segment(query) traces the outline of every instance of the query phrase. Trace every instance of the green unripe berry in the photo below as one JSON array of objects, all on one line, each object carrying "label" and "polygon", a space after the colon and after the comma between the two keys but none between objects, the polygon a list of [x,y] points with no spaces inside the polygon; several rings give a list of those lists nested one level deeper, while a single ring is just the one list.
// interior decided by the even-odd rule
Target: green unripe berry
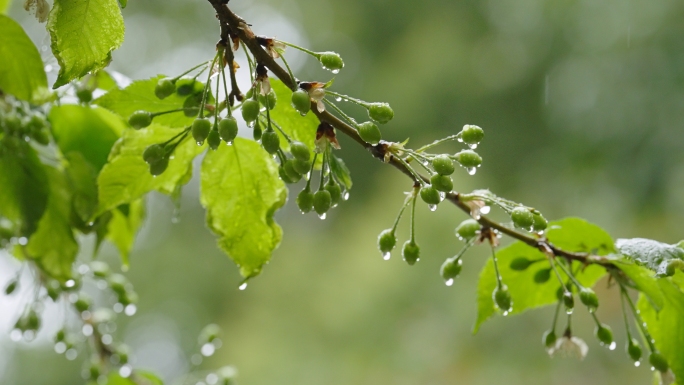
[{"label": "green unripe berry", "polygon": [[544,268],[546,269],[541,269],[535,273],[534,277],[533,278],[534,282],[538,284],[543,284],[549,281],[549,280],[551,276],[551,268]]},{"label": "green unripe berry", "polygon": [[311,157],[310,149],[307,145],[301,142],[297,141],[293,141],[290,145],[290,151],[295,158],[299,160],[305,161],[309,161]]},{"label": "green unripe berry", "polygon": [[144,150],[143,154],[143,158],[146,163],[151,164],[157,162],[165,157],[166,153],[164,147],[160,144],[154,144],[149,146]]},{"label": "green unripe berry", "polygon": [[631,337],[628,341],[627,345],[626,350],[630,358],[635,362],[640,360],[642,356],[642,350],[639,343],[636,339],[632,338]]},{"label": "green unripe berry", "polygon": [[138,297],[137,293],[131,290],[127,290],[126,292],[120,295],[119,294],[118,300],[122,305],[126,306],[133,303],[137,303],[138,299]]},{"label": "green unripe berry", "polygon": [[506,285],[501,285],[496,288],[493,293],[493,298],[496,305],[500,310],[506,313],[512,311],[512,299],[510,294]]},{"label": "green unripe berry", "polygon": [[543,345],[547,348],[552,348],[555,344],[556,343],[557,337],[554,330],[549,330],[544,333],[544,334],[542,338]]},{"label": "green unripe berry", "polygon": [[101,373],[100,368],[98,363],[94,362],[90,364],[89,371],[89,378],[93,381],[97,381]]},{"label": "green unripe berry", "polygon": [[55,334],[54,341],[56,342],[60,342],[64,341],[66,337],[66,333],[65,329],[61,329]]},{"label": "green unripe berry", "polygon": [[510,215],[513,222],[516,227],[523,229],[530,229],[533,225],[534,221],[533,216],[531,212],[528,208],[524,207],[516,207],[511,211]]},{"label": "green unripe berry", "polygon": [[426,203],[430,205],[438,205],[441,201],[441,197],[438,190],[429,184],[428,186],[422,187],[420,191],[420,195],[422,200]]},{"label": "green unripe berry", "polygon": [[238,128],[237,121],[232,117],[227,117],[219,121],[218,132],[221,139],[228,143],[232,143],[232,142],[237,136],[238,132]]},{"label": "green unripe berry", "polygon": [[322,215],[326,213],[330,208],[332,204],[332,200],[330,192],[324,189],[318,191],[314,194],[313,201],[313,207],[317,214]]},{"label": "green unripe berry", "polygon": [[90,268],[93,273],[94,276],[100,278],[106,278],[110,273],[110,269],[108,264],[102,261],[92,261],[90,264]]},{"label": "green unripe berry", "polygon": [[611,329],[608,325],[604,324],[600,324],[599,326],[598,324],[595,330],[595,334],[598,340],[603,344],[609,346],[612,344],[613,340],[613,334]]},{"label": "green unripe berry", "polygon": [[120,364],[124,365],[124,364],[128,363],[128,358],[129,350],[127,346],[122,344],[117,347],[115,351],[115,355],[117,356],[119,363]]},{"label": "green unripe berry", "polygon": [[462,261],[459,257],[459,259],[448,258],[441,266],[440,270],[440,274],[445,281],[447,281],[447,284],[450,284],[450,279],[452,283],[454,279],[459,275],[462,270]]},{"label": "green unripe berry", "polygon": [[245,121],[249,123],[257,120],[260,111],[260,107],[259,102],[253,99],[248,100],[244,101],[241,108],[242,116]]},{"label": "green unripe berry", "polygon": [[250,88],[246,93],[245,95],[245,99],[252,99],[254,94],[254,88]]},{"label": "green unripe berry", "polygon": [[483,129],[478,126],[474,125],[465,125],[460,133],[461,135],[460,137],[463,142],[469,145],[477,145],[484,137],[484,133]]},{"label": "green unripe berry", "polygon": [[211,123],[208,119],[204,118],[198,118],[193,121],[192,128],[192,135],[198,145],[202,145],[207,138],[210,132],[212,127]]},{"label": "green unripe berry", "polygon": [[129,284],[128,280],[124,276],[120,274],[111,274],[108,279],[108,283],[111,290],[117,294],[121,295],[125,293]]},{"label": "green unripe berry", "polygon": [[76,301],[74,302],[74,306],[79,313],[86,312],[84,311],[90,310],[89,309],[91,305],[91,299],[84,294],[82,292],[78,297]]},{"label": "green unripe berry", "polygon": [[39,329],[41,325],[41,321],[40,317],[37,312],[33,309],[31,309],[27,315],[26,318],[24,328],[25,326],[25,330],[31,330],[35,331]]},{"label": "green unripe berry", "polygon": [[382,138],[381,133],[377,125],[372,122],[368,121],[358,125],[357,129],[360,137],[366,142],[374,145],[378,143]]},{"label": "green unripe berry", "polygon": [[444,175],[436,174],[431,177],[430,183],[433,187],[439,191],[445,192],[449,192],[453,190],[453,182],[450,176]]},{"label": "green unripe berry", "polygon": [[193,94],[198,87],[203,85],[199,82],[194,79],[190,78],[183,78],[178,80],[176,84],[177,88],[176,89],[176,93],[180,96],[187,96]]},{"label": "green unripe berry", "polygon": [[169,96],[176,92],[176,85],[171,79],[167,78],[159,79],[155,88],[155,95],[160,99],[164,99]]},{"label": "green unripe berry", "polygon": [[664,373],[668,371],[669,369],[669,365],[667,361],[663,355],[661,353],[657,352],[652,352],[649,356],[649,361],[650,365],[659,371]]},{"label": "green unripe berry", "polygon": [[277,101],[277,97],[275,93],[276,92],[272,90],[266,95],[259,94],[258,98],[261,105],[265,106],[266,107],[270,110],[272,110],[275,106]]},{"label": "green unripe berry", "polygon": [[455,169],[453,162],[447,155],[439,155],[432,159],[432,165],[435,171],[436,172],[441,175],[450,175],[454,173]]},{"label": "green unripe berry", "polygon": [[80,102],[84,104],[90,103],[92,101],[93,97],[92,91],[88,89],[79,89],[76,93],[76,95]]},{"label": "green unripe berry", "polygon": [[293,159],[288,159],[282,167],[287,176],[294,182],[291,183],[295,183],[299,181],[302,177],[302,175],[295,170],[294,166],[295,160]]},{"label": "green unripe berry", "polygon": [[410,265],[414,265],[419,259],[420,255],[420,248],[415,242],[411,240],[407,240],[404,244],[402,250],[402,256],[405,261]]},{"label": "green unripe berry", "polygon": [[261,139],[263,132],[261,127],[261,123],[257,120],[254,125],[253,130],[253,139],[256,141],[262,140]]},{"label": "green unripe berry", "polygon": [[592,289],[588,288],[582,288],[579,292],[579,297],[581,301],[588,309],[588,311],[592,313],[595,312],[599,305],[598,297]]},{"label": "green unripe berry", "polygon": [[266,130],[262,135],[261,140],[263,148],[270,154],[275,154],[280,147],[280,140],[278,134],[273,130]]},{"label": "green unripe berry", "polygon": [[42,131],[47,125],[45,120],[42,116],[38,115],[32,115],[28,122],[26,123],[25,127],[31,131],[33,132],[38,131]]},{"label": "green unripe berry", "polygon": [[279,167],[278,171],[280,179],[287,184],[293,184],[297,182],[291,178],[287,173],[283,165],[280,167]]},{"label": "green unripe berry", "polygon": [[58,301],[57,300],[62,291],[61,286],[58,281],[54,280],[51,280],[47,282],[46,287],[47,293],[50,298],[54,301]]},{"label": "green unripe berry", "polygon": [[312,164],[311,161],[305,161],[298,159],[294,159],[294,161],[293,165],[295,170],[299,173],[303,175],[306,175],[311,169]]},{"label": "green unripe berry", "polygon": [[42,129],[37,131],[32,131],[31,134],[32,139],[39,144],[44,146],[50,143],[50,137],[48,132],[46,129]]},{"label": "green unripe berry", "polygon": [[6,295],[10,295],[14,293],[18,286],[18,280],[16,279],[11,280],[9,283],[5,288],[5,293]]},{"label": "green unripe berry", "polygon": [[394,114],[392,109],[388,103],[371,103],[368,107],[368,112],[369,116],[372,120],[381,124],[384,124],[388,122],[393,118]]},{"label": "green unripe berry", "polygon": [[482,158],[475,151],[471,150],[463,150],[455,154],[456,160],[464,167],[468,168],[472,168],[480,166],[482,162]]},{"label": "green unripe berry", "polygon": [[525,270],[531,265],[535,262],[524,257],[519,257],[515,259],[510,263],[510,268],[515,271],[523,271]]},{"label": "green unripe berry", "polygon": [[217,129],[212,129],[207,137],[207,142],[210,149],[214,150],[218,149],[219,146],[221,142],[221,138],[219,133]]},{"label": "green unripe berry", "polygon": [[341,201],[341,197],[342,193],[340,185],[336,183],[328,183],[325,185],[325,189],[330,193],[331,197],[332,205],[336,205]]},{"label": "green unripe berry", "polygon": [[378,247],[382,254],[389,254],[393,250],[396,245],[397,240],[393,229],[385,229],[379,234],[378,239]]},{"label": "green unripe berry", "polygon": [[303,213],[307,213],[311,211],[313,207],[314,194],[307,188],[299,192],[297,199],[297,204],[299,208]]},{"label": "green unripe berry", "polygon": [[548,222],[541,214],[533,213],[533,223],[532,227],[533,231],[538,232],[544,231],[548,226]]},{"label": "green unripe berry", "polygon": [[309,95],[307,91],[299,88],[293,92],[291,100],[292,105],[294,109],[298,111],[302,116],[306,115],[310,111],[311,107],[311,100]]},{"label": "green unripe berry", "polygon": [[149,171],[151,175],[156,176],[161,175],[168,167],[169,162],[169,158],[165,157],[157,161],[149,164]]},{"label": "green unripe berry", "polygon": [[471,218],[472,219],[467,219],[463,221],[456,227],[455,232],[457,237],[461,239],[468,240],[473,238],[477,236],[479,231],[482,227],[480,223],[475,220]]},{"label": "green unripe berry", "polygon": [[338,53],[332,52],[320,52],[318,57],[321,64],[324,68],[333,72],[334,73],[338,73],[344,66],[343,60]]},{"label": "green unripe berry", "polygon": [[566,310],[571,311],[574,309],[574,298],[573,294],[569,291],[564,291],[562,295],[562,299],[565,306]]},{"label": "green unripe berry", "polygon": [[147,111],[140,110],[135,112],[129,117],[128,121],[129,125],[135,129],[141,129],[149,126],[152,122],[152,117],[151,113]]}]

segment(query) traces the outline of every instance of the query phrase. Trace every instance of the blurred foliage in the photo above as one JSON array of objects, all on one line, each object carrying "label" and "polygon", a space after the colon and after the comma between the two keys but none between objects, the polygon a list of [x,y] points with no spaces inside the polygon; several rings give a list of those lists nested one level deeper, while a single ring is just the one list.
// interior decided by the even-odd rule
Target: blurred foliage
[{"label": "blurred foliage", "polygon": [[[539,209],[550,219],[576,214],[602,226],[616,238],[638,235],[673,243],[680,240],[684,209],[684,157],[680,147],[684,140],[684,53],[682,49],[684,4],[673,0],[642,2],[609,0],[595,1],[505,0],[473,1],[304,0],[258,1],[233,0],[230,5],[260,32],[321,50],[339,51],[347,64],[334,83],[341,92],[392,104],[397,116],[384,132],[387,138],[420,144],[456,132],[467,122],[485,127],[486,137],[478,151],[485,161],[476,177],[456,176],[456,191],[485,187]],[[490,321],[475,337],[470,335],[475,316],[475,282],[488,250],[478,250],[466,256],[462,276],[448,289],[438,275],[440,264],[460,248],[452,229],[464,216],[445,206],[433,214],[421,207],[416,235],[425,256],[411,269],[396,256],[385,263],[375,248],[376,233],[389,225],[403,198],[400,191],[409,189],[408,181],[344,139],[341,152],[355,179],[352,197],[324,221],[297,213],[292,197],[277,219],[284,226],[284,242],[262,274],[243,292],[237,291],[238,271],[218,249],[204,222],[204,214],[197,201],[197,180],[185,188],[179,224],[172,224],[173,203],[156,195],[149,200],[150,213],[131,255],[130,277],[141,297],[138,315],[119,324],[119,336],[132,346],[138,365],[159,371],[168,380],[179,378],[188,368],[189,357],[197,351],[196,335],[210,321],[222,325],[224,347],[205,364],[208,369],[230,363],[240,370],[240,384],[444,384],[541,383],[564,384],[647,384],[651,372],[633,368],[625,354],[601,348],[592,338],[592,320],[582,312],[575,321],[575,331],[589,342],[590,352],[585,362],[547,358],[540,336],[550,325],[552,308]],[[110,67],[134,79],[179,72],[210,56],[219,33],[211,8],[207,2],[182,0],[131,1],[124,11],[127,38]],[[0,383],[12,385],[81,383],[80,367],[49,351],[50,343],[12,344],[3,335],[0,339]],[[606,285],[599,282],[602,321],[612,324],[619,347],[624,345],[618,294],[600,292]],[[15,2],[10,12],[39,46],[48,44],[47,32]],[[301,78],[327,81],[329,74],[295,52],[286,51]],[[114,261],[115,249],[104,247],[103,258]],[[40,50],[49,65],[55,66],[46,49]]]}]

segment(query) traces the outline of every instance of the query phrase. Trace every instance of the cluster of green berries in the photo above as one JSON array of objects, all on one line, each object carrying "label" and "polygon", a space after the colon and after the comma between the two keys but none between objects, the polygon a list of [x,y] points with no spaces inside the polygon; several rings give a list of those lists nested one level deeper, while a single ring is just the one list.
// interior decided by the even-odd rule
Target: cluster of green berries
[{"label": "cluster of green berries", "polygon": [[49,144],[50,140],[49,124],[41,111],[33,110],[25,103],[19,103],[16,105],[10,106],[6,106],[10,111],[5,110],[4,106],[0,104],[0,130],[3,134],[3,141],[6,147],[18,142],[23,141],[30,140],[36,144],[44,146]]},{"label": "cluster of green berries", "polygon": [[[379,250],[383,256],[383,259],[388,260],[392,251],[395,247],[397,243],[396,228],[384,229],[379,235],[377,242]],[[414,239],[407,239],[402,246],[402,259],[409,265],[414,265],[420,258],[420,248]]]},{"label": "cluster of green berries", "polygon": [[[301,212],[306,213],[313,211],[317,213],[321,219],[325,218],[327,212],[332,208],[336,207],[342,200],[346,198],[346,192],[343,192],[342,187],[338,182],[332,172],[325,173],[326,165],[329,171],[331,166],[324,164],[320,174],[321,182],[317,191],[313,192],[311,186],[311,177],[307,182],[304,188],[297,196],[296,202]],[[291,178],[292,168],[297,174],[304,170],[304,165],[308,162],[311,168],[301,175],[311,172],[313,172],[313,164],[311,161],[303,161],[303,151],[296,150],[292,146],[292,152],[295,158],[287,160],[283,168],[287,176]],[[302,154],[296,155],[301,151]],[[299,162],[299,168],[297,168]]]},{"label": "cluster of green berries", "polygon": [[511,219],[516,227],[527,231],[540,232],[544,231],[548,226],[548,222],[541,213],[534,209],[522,206],[519,206],[512,209],[510,212]]}]

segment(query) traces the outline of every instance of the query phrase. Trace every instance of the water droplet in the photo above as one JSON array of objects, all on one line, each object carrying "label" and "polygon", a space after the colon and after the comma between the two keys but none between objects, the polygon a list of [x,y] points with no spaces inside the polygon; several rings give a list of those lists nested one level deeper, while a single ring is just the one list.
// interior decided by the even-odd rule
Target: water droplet
[{"label": "water droplet", "polygon": [[474,143],[476,144],[468,144],[468,146],[469,148],[474,150],[475,149],[478,147],[478,143]]},{"label": "water droplet", "polygon": [[382,254],[383,260],[387,260],[386,261],[390,259],[391,254],[388,252],[386,252]]},{"label": "water droplet", "polygon": [[614,340],[608,347],[609,351],[610,349],[611,351],[616,349],[616,343]]},{"label": "water droplet", "polygon": [[474,167],[467,168],[467,171],[469,175],[475,175],[477,170],[477,168],[475,167]]},{"label": "water droplet", "polygon": [[454,281],[454,279],[452,278],[449,279],[445,281],[446,286],[450,286],[449,287],[453,285]]},{"label": "water droplet", "polygon": [[109,334],[104,334],[101,338],[102,343],[105,345],[110,345],[113,341],[113,337]]},{"label": "water droplet", "polygon": [[229,141],[225,143],[228,145],[229,146],[233,145],[233,141]]},{"label": "water droplet", "polygon": [[491,209],[491,207],[489,206],[483,206],[480,210],[481,213],[486,215],[487,213],[488,215]]},{"label": "water droplet", "polygon": [[213,344],[209,343],[205,343],[201,348],[201,354],[206,357],[212,356],[214,354],[215,350],[215,348]]},{"label": "water droplet", "polygon": [[463,139],[459,136],[457,139],[458,142],[463,143]]},{"label": "water droplet", "polygon": [[172,213],[171,222],[174,224],[176,224],[180,222],[180,209],[181,208],[177,207],[175,208],[174,208]]},{"label": "water droplet", "polygon": [[634,364],[635,367],[639,367],[640,365],[640,361],[635,361]]},{"label": "water droplet", "polygon": [[446,195],[446,193],[440,191],[438,194],[439,194],[440,200],[441,201],[442,199],[443,201]]},{"label": "water droplet", "polygon": [[67,350],[66,348],[66,344],[63,342],[59,342],[55,344],[54,349],[57,354],[62,354]]},{"label": "water droplet", "polygon": [[65,353],[65,358],[66,356],[67,360],[72,361],[76,359],[78,355],[78,353],[75,349],[71,348],[72,349],[68,349]]},{"label": "water droplet", "polygon": [[341,102],[342,100],[342,98],[338,96],[336,96],[335,99],[337,102]]},{"label": "water droplet", "polygon": [[36,332],[32,330],[27,330],[23,332],[23,337],[25,341],[29,342],[34,340],[36,336]]},{"label": "water droplet", "polygon": [[127,365],[123,365],[119,370],[119,374],[120,376],[125,378],[129,377],[132,373],[132,368],[130,365],[126,364]]},{"label": "water droplet", "polygon": [[90,269],[89,269],[88,265],[82,264],[78,267],[77,271],[78,269],[79,274],[81,274],[83,275],[88,273]]},{"label": "water droplet", "polygon": [[244,291],[247,287],[247,282],[242,283],[239,287],[239,290]]},{"label": "water droplet", "polygon": [[124,308],[123,304],[119,303],[115,303],[117,304],[114,304],[112,308],[113,308],[114,312],[119,313],[121,313],[124,309]]},{"label": "water droplet", "polygon": [[135,304],[130,304],[126,306],[125,309],[124,313],[128,316],[132,316],[137,312],[137,308]]},{"label": "water droplet", "polygon": [[431,204],[429,205],[428,206],[429,210],[434,212],[435,210],[436,212],[437,206],[438,205]]},{"label": "water droplet", "polygon": [[84,336],[88,337],[92,335],[94,330],[93,331],[93,326],[90,324],[84,324],[82,328],[82,332]]},{"label": "water droplet", "polygon": [[319,214],[318,216],[321,220],[325,220],[326,218],[326,213],[322,213],[324,214]]},{"label": "water droplet", "polygon": [[566,314],[571,315],[573,312],[574,308],[567,308],[566,306],[565,310]]},{"label": "water droplet", "polygon": [[202,146],[204,142],[205,141],[198,141],[195,143],[199,146]]},{"label": "water droplet", "polygon": [[12,330],[10,334],[10,337],[12,341],[17,342],[21,340],[22,336],[22,332],[20,329],[16,329],[16,328]]},{"label": "water droplet", "polygon": [[343,195],[343,200],[347,201],[349,199],[350,195],[351,194],[347,191],[345,191]]},{"label": "water droplet", "polygon": [[503,311],[502,315],[505,317],[506,316],[509,314],[509,311]]},{"label": "water droplet", "polygon": [[587,306],[587,309],[590,313],[594,313],[597,309],[597,307],[591,306]]},{"label": "water droplet", "polygon": [[341,71],[339,69],[335,69],[331,71],[333,74],[337,74]]},{"label": "water droplet", "polygon": [[655,371],[655,369],[652,365],[650,368],[651,371]]},{"label": "water droplet", "polygon": [[67,288],[71,288],[75,286],[75,281],[73,279],[69,279],[71,280],[66,281],[65,285]]},{"label": "water droplet", "polygon": [[23,246],[27,245],[28,241],[29,240],[25,237],[19,237],[18,240],[19,245]]}]

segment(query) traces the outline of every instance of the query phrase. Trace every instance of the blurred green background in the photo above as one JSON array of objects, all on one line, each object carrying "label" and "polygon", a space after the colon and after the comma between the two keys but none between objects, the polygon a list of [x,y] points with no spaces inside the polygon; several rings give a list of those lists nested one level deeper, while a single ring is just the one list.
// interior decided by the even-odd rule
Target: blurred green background
[{"label": "blurred green background", "polygon": [[[345,59],[346,67],[336,78],[334,89],[366,100],[390,102],[397,117],[382,130],[387,140],[410,139],[415,146],[458,132],[464,124],[479,124],[487,135],[478,150],[485,162],[474,177],[458,171],[454,180],[458,192],[487,187],[499,195],[537,207],[549,220],[576,214],[607,229],[614,237],[652,237],[672,244],[684,237],[684,151],[684,3],[673,0],[491,0],[487,1],[291,0],[231,0],[232,8],[248,20],[256,32],[301,44],[317,51],[335,50]],[[116,337],[133,347],[134,366],[155,370],[171,383],[196,383],[183,376],[192,369],[189,358],[198,352],[197,335],[211,321],[223,327],[223,347],[199,366],[202,371],[234,364],[242,385],[311,384],[645,384],[650,382],[650,370],[633,366],[623,350],[625,341],[617,293],[602,280],[597,287],[603,300],[598,317],[612,325],[619,347],[611,352],[597,344],[589,316],[581,309],[575,318],[576,333],[587,340],[590,350],[586,361],[548,357],[541,344],[541,335],[551,324],[552,308],[489,321],[475,337],[471,333],[475,315],[475,284],[488,252],[479,249],[467,255],[462,275],[451,288],[445,286],[438,274],[440,264],[461,247],[452,230],[466,216],[445,204],[434,213],[420,206],[417,235],[423,258],[411,268],[396,254],[386,263],[375,249],[376,235],[390,225],[410,185],[407,179],[343,138],[341,155],[351,169],[355,184],[350,198],[324,220],[299,214],[292,200],[276,215],[286,234],[272,261],[244,292],[236,290],[240,280],[236,267],[218,249],[204,222],[195,179],[184,190],[179,223],[172,223],[174,206],[168,198],[154,194],[148,199],[149,213],[132,256],[129,276],[141,298],[137,315],[120,319]],[[127,42],[115,54],[111,68],[136,80],[162,73],[174,75],[211,56],[219,33],[209,2],[196,0],[131,0],[124,12]],[[62,323],[63,313],[54,310],[40,339],[30,344],[10,342],[6,332],[0,339],[0,383],[9,385],[82,384],[82,359],[71,362],[53,352],[49,332]],[[333,75],[291,48],[286,53],[300,78],[326,81]],[[15,2],[9,14],[19,20],[40,48],[50,42],[44,28]],[[0,274],[7,278],[17,264],[2,256]],[[0,327],[8,330],[14,313],[2,310]],[[101,257],[116,264],[114,248],[104,247]],[[10,299],[0,298],[3,310],[11,308]],[[456,143],[443,147],[446,152],[458,151]],[[47,62],[52,64],[47,46],[43,51]],[[362,117],[362,112],[349,105],[349,111]],[[400,243],[409,232],[402,226]]]}]

